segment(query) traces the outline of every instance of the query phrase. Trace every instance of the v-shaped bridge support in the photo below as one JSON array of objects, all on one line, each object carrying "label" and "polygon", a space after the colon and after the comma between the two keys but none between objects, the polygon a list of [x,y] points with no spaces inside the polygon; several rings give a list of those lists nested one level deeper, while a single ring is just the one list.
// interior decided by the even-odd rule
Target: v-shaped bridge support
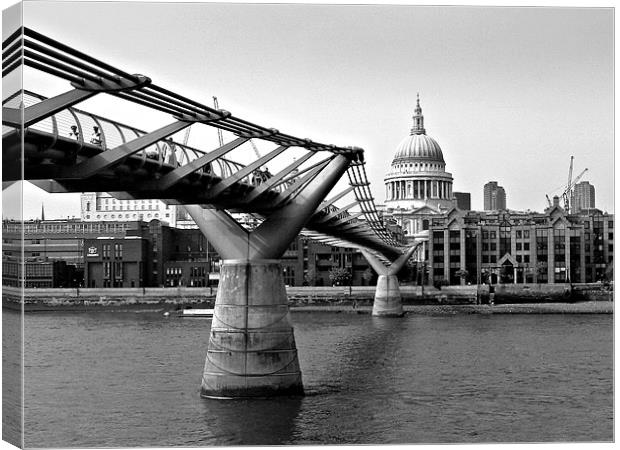
[{"label": "v-shaped bridge support", "polygon": [[401,296],[397,274],[412,255],[421,243],[416,243],[394,261],[390,266],[386,266],[374,255],[365,249],[360,249],[368,262],[378,275],[377,283],[372,313],[373,316],[394,317],[402,317],[404,314]]},{"label": "v-shaped bridge support", "polygon": [[267,217],[261,225],[252,231],[247,231],[224,210],[204,209],[196,205],[185,207],[205,236],[223,258],[213,320],[201,388],[201,396],[219,398],[303,394],[303,386],[292,325],[290,321],[287,297],[279,259],[322,201],[349,166],[350,160],[342,155],[337,155],[289,202]]}]

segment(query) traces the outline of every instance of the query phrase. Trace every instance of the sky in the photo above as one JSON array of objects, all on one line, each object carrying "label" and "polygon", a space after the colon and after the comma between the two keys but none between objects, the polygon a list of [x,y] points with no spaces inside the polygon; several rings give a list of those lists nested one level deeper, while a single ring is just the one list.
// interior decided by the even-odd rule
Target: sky
[{"label": "sky", "polygon": [[[290,134],[324,143],[363,148],[375,201],[383,204],[385,190],[383,181],[399,142],[409,134],[416,96],[419,92],[427,132],[442,148],[447,170],[454,176],[453,191],[471,192],[472,209],[483,209],[482,186],[491,179],[506,188],[508,209],[541,211],[547,206],[545,195],[560,195],[567,180],[570,155],[574,156],[574,175],[588,167],[583,179],[596,187],[596,207],[614,212],[614,169],[613,12],[610,8],[430,7],[403,5],[247,4],[74,2],[24,2],[24,25],[132,73],[147,74],[157,84],[209,105],[216,95],[221,107],[240,117]],[[24,218],[38,217],[44,201],[47,218],[79,215],[79,194],[46,194],[31,186],[25,186]],[[77,106],[147,130],[169,123],[169,118],[119,109],[101,97]],[[29,71],[24,83],[43,95],[54,95],[69,89],[69,85]],[[214,148],[216,134],[193,126],[189,144],[207,150]],[[274,147],[271,143],[258,143],[262,152]],[[3,214],[12,214],[5,204]]]}]

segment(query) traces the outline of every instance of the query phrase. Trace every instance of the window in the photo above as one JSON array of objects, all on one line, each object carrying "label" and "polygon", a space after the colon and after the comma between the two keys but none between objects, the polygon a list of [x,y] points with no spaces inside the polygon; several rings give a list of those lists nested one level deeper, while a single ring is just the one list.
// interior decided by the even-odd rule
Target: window
[{"label": "window", "polygon": [[123,267],[122,262],[114,262],[114,279],[120,281],[124,280],[123,279]]}]

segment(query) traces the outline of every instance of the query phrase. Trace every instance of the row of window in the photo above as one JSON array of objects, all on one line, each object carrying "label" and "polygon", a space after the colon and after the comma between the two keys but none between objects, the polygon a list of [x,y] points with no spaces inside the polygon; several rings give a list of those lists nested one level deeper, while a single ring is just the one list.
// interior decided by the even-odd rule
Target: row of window
[{"label": "row of window", "polygon": [[[131,219],[136,219],[145,217],[149,219],[153,218],[158,219],[160,218],[160,214],[158,213],[151,214],[151,213],[144,215],[135,213],[131,214],[127,213],[125,214],[109,214],[111,215],[105,214],[102,215],[98,214],[93,218],[100,219],[124,219],[122,218]],[[87,219],[91,219],[91,215],[88,214],[84,217]],[[166,213],[164,218],[169,218],[171,214]]]},{"label": "row of window", "polygon": [[5,222],[2,229],[3,233],[20,233],[23,231],[26,235],[31,234],[54,233],[71,233],[75,234],[96,233],[120,233],[129,228],[129,223],[107,223],[89,222],[67,223],[60,224],[54,223],[28,223],[22,224],[18,222],[10,223]]},{"label": "row of window", "polygon": [[[122,259],[123,255],[123,244],[118,243],[114,243],[114,258],[117,259]],[[111,244],[103,244],[102,247],[102,255],[103,259],[110,258],[111,254]]]},{"label": "row of window", "polygon": [[123,278],[123,263],[116,261],[114,262],[103,262],[103,278],[106,280],[113,279],[122,282]]}]

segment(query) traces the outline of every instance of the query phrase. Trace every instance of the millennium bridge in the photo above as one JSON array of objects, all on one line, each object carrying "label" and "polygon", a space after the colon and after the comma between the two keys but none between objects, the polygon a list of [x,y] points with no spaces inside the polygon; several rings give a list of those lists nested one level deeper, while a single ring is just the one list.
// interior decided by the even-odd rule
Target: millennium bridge
[{"label": "millennium bridge", "polygon": [[[367,178],[363,150],[356,147],[340,147],[297,137],[234,116],[231,112],[203,104],[156,84],[147,75],[131,74],[24,26],[3,41],[3,78],[26,67],[67,83],[67,92],[49,98],[22,87],[2,102],[3,189],[24,179],[50,193],[105,191],[120,199],[156,199],[183,206],[223,259],[200,394],[216,398],[303,394],[302,379],[279,258],[299,233],[331,245],[359,248],[379,276],[372,315],[398,318],[404,314],[396,274],[428,235],[421,234],[408,244],[386,228],[376,209]],[[74,107],[81,102],[101,94],[117,97],[122,105],[133,103],[170,116],[169,124],[148,132]],[[196,123],[226,131],[236,138],[209,151],[194,148],[171,137]],[[276,146],[247,165],[229,155],[254,138]],[[276,158],[288,158],[286,166],[272,175],[257,177],[261,167]],[[252,214],[261,223],[250,231],[235,220],[235,213]],[[346,175],[349,187],[328,198],[333,188]],[[334,202],[349,198],[347,206],[337,207]]]}]

